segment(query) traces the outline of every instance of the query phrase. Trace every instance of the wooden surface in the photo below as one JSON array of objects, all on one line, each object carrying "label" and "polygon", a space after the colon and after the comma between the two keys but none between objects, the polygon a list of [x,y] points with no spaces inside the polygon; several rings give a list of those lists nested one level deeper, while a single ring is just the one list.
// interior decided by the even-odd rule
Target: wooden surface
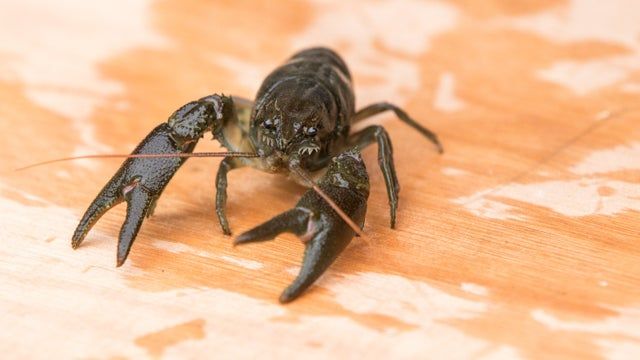
[{"label": "wooden surface", "polygon": [[[640,252],[638,215],[640,210],[640,2],[635,0],[341,1],[278,2],[256,1],[34,1],[4,1],[0,6],[0,124],[2,128],[0,195],[0,353],[6,358],[255,358],[259,357],[356,358],[640,358]],[[391,133],[402,190],[396,230],[389,230],[387,200],[374,146],[364,152],[373,183],[363,241],[356,239],[318,284],[297,301],[284,307],[277,303],[278,294],[292,280],[304,246],[292,235],[268,243],[232,249],[230,237],[223,236],[214,217],[214,176],[219,159],[193,159],[177,174],[159,202],[155,216],[145,222],[125,267],[115,268],[116,241],[125,210],[122,205],[104,216],[78,251],[71,250],[70,237],[83,211],[121,161],[77,161],[15,173],[14,168],[47,159],[81,154],[128,152],[157,124],[185,102],[214,92],[252,97],[265,74],[298,49],[320,43],[339,50],[354,73],[358,107],[380,100],[392,100],[439,134],[447,151],[441,157],[419,136],[389,114],[374,119]],[[230,174],[228,215],[236,234],[294,205],[303,190],[283,179],[245,168]],[[197,147],[202,151],[219,149],[208,139]]]}]

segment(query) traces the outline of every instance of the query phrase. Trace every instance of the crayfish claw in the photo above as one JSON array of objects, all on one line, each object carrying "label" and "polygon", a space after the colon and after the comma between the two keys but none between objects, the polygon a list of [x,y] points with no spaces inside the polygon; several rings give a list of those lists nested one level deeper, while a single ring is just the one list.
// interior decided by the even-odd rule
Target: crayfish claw
[{"label": "crayfish claw", "polygon": [[130,251],[132,245],[145,217],[147,217],[149,213],[152,209],[156,199],[144,187],[140,186],[137,181],[126,191],[125,196],[127,204],[127,212],[125,220],[121,228],[118,244],[117,255],[117,266],[119,267],[123,265]]},{"label": "crayfish claw", "polygon": [[351,236],[347,240],[333,237],[332,239],[328,237],[330,231],[321,231],[310,240],[306,242],[305,252],[300,271],[295,280],[280,294],[279,301],[282,303],[288,303],[295,299],[319,278],[333,262],[351,240]]},{"label": "crayfish claw", "polygon": [[[143,158],[130,158],[126,160],[118,171],[106,185],[88,208],[75,231],[72,240],[72,248],[77,248],[83,240],[90,229],[109,209],[123,201],[127,202],[127,213],[125,221],[121,229],[118,246],[117,266],[121,266],[125,261],[144,218],[152,213],[156,201],[169,181],[186,159],[170,157],[149,159]],[[132,154],[165,154],[180,153],[185,151],[190,152],[195,144],[185,147],[175,142],[173,129],[165,122],[155,128],[138,146]]]},{"label": "crayfish claw", "polygon": [[[72,238],[72,247],[77,249],[91,228],[109,209],[125,200],[128,205],[126,218],[121,230],[118,246],[117,266],[121,266],[124,263],[144,218],[152,214],[157,199],[170,180],[187,158],[173,157],[164,158],[130,158],[125,161],[117,172],[105,186],[88,208],[79,223]],[[176,140],[177,136],[175,130],[167,123],[163,123],[155,128],[138,146],[132,154],[177,154],[192,151],[195,145],[195,141],[185,144]]]},{"label": "crayfish claw", "polygon": [[164,122],[151,131],[134,150],[88,208],[82,218],[72,237],[72,248],[77,248],[98,219],[112,207],[126,200],[127,204],[127,215],[120,232],[117,256],[117,266],[121,266],[125,261],[145,217],[150,217],[155,208],[156,202],[167,184],[192,153],[197,143],[203,136],[205,132],[212,132],[217,139],[222,133],[225,123],[233,116],[235,109],[231,98],[217,95],[210,95],[184,105],[177,110]]},{"label": "crayfish claw", "polygon": [[[282,293],[279,299],[280,303],[287,303],[297,298],[320,277],[348,245],[356,233],[325,200],[313,190],[308,190],[293,209],[283,213],[237,237],[234,245],[270,240],[282,232],[290,232],[296,234],[305,244],[305,251],[300,271],[294,281]],[[369,194],[369,181],[363,161],[358,150],[349,150],[334,158],[324,176],[319,180],[318,187],[329,196],[361,229],[364,223],[367,201]]]},{"label": "crayfish claw", "polygon": [[95,223],[110,209],[124,200],[121,189],[122,189],[122,181],[123,177],[121,173],[119,172],[109,181],[87,209],[73,234],[71,245],[73,249],[77,249]]},{"label": "crayfish claw", "polygon": [[282,233],[287,232],[293,233],[299,236],[303,235],[307,228],[310,214],[304,209],[296,207],[279,215],[264,223],[238,236],[234,241],[234,246],[248,243],[272,240],[276,236]]}]

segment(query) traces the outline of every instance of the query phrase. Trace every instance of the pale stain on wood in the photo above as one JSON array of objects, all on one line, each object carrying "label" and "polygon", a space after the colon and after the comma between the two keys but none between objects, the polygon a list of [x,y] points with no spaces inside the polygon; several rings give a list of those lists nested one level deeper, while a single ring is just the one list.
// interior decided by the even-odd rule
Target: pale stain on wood
[{"label": "pale stain on wood", "polygon": [[202,319],[196,319],[184,323],[169,327],[163,329],[152,333],[146,334],[135,339],[134,343],[138,346],[145,348],[153,358],[158,358],[162,356],[166,348],[173,346],[181,342],[192,340],[199,340],[205,338],[204,326],[206,322]]}]

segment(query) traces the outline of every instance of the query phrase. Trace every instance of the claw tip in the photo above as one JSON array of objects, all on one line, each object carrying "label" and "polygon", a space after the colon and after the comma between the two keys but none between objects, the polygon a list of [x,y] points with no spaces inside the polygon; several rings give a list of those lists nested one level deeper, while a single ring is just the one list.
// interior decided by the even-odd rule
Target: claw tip
[{"label": "claw tip", "polygon": [[127,257],[123,258],[118,257],[117,260],[116,267],[120,267],[125,263],[126,259],[126,258]]},{"label": "claw tip", "polygon": [[247,240],[248,240],[246,236],[242,236],[245,234],[242,234],[234,239],[233,243],[233,247],[236,247],[237,245],[241,245]]},{"label": "claw tip", "polygon": [[74,237],[73,239],[72,237],[71,245],[72,249],[76,250],[80,245],[82,240]]},{"label": "claw tip", "polygon": [[292,296],[285,291],[285,292],[282,293],[279,298],[279,302],[282,304],[286,304],[289,303],[295,299],[295,296]]}]

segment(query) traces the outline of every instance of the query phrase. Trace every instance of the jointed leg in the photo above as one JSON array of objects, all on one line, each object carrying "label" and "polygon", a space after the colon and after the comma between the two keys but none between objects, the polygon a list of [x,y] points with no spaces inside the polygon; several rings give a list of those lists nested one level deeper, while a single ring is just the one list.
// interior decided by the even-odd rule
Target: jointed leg
[{"label": "jointed leg", "polygon": [[362,120],[388,110],[393,111],[399,119],[415,129],[428,139],[435,144],[439,152],[443,153],[443,148],[436,134],[430,130],[422,126],[414,120],[402,109],[390,103],[384,102],[372,104],[356,112],[352,119],[352,123]]},{"label": "jointed leg", "polygon": [[244,166],[237,158],[225,157],[220,164],[216,178],[216,211],[220,224],[225,235],[231,235],[231,233],[227,218],[225,213],[225,209],[227,197],[227,175],[230,170]]},{"label": "jointed leg", "polygon": [[362,149],[375,141],[378,145],[378,162],[384,177],[388,195],[390,207],[390,224],[391,228],[395,228],[396,213],[398,202],[398,196],[400,188],[397,178],[393,160],[393,150],[389,136],[385,129],[381,126],[374,125],[366,128],[350,136],[348,143],[350,147],[355,147]]}]

